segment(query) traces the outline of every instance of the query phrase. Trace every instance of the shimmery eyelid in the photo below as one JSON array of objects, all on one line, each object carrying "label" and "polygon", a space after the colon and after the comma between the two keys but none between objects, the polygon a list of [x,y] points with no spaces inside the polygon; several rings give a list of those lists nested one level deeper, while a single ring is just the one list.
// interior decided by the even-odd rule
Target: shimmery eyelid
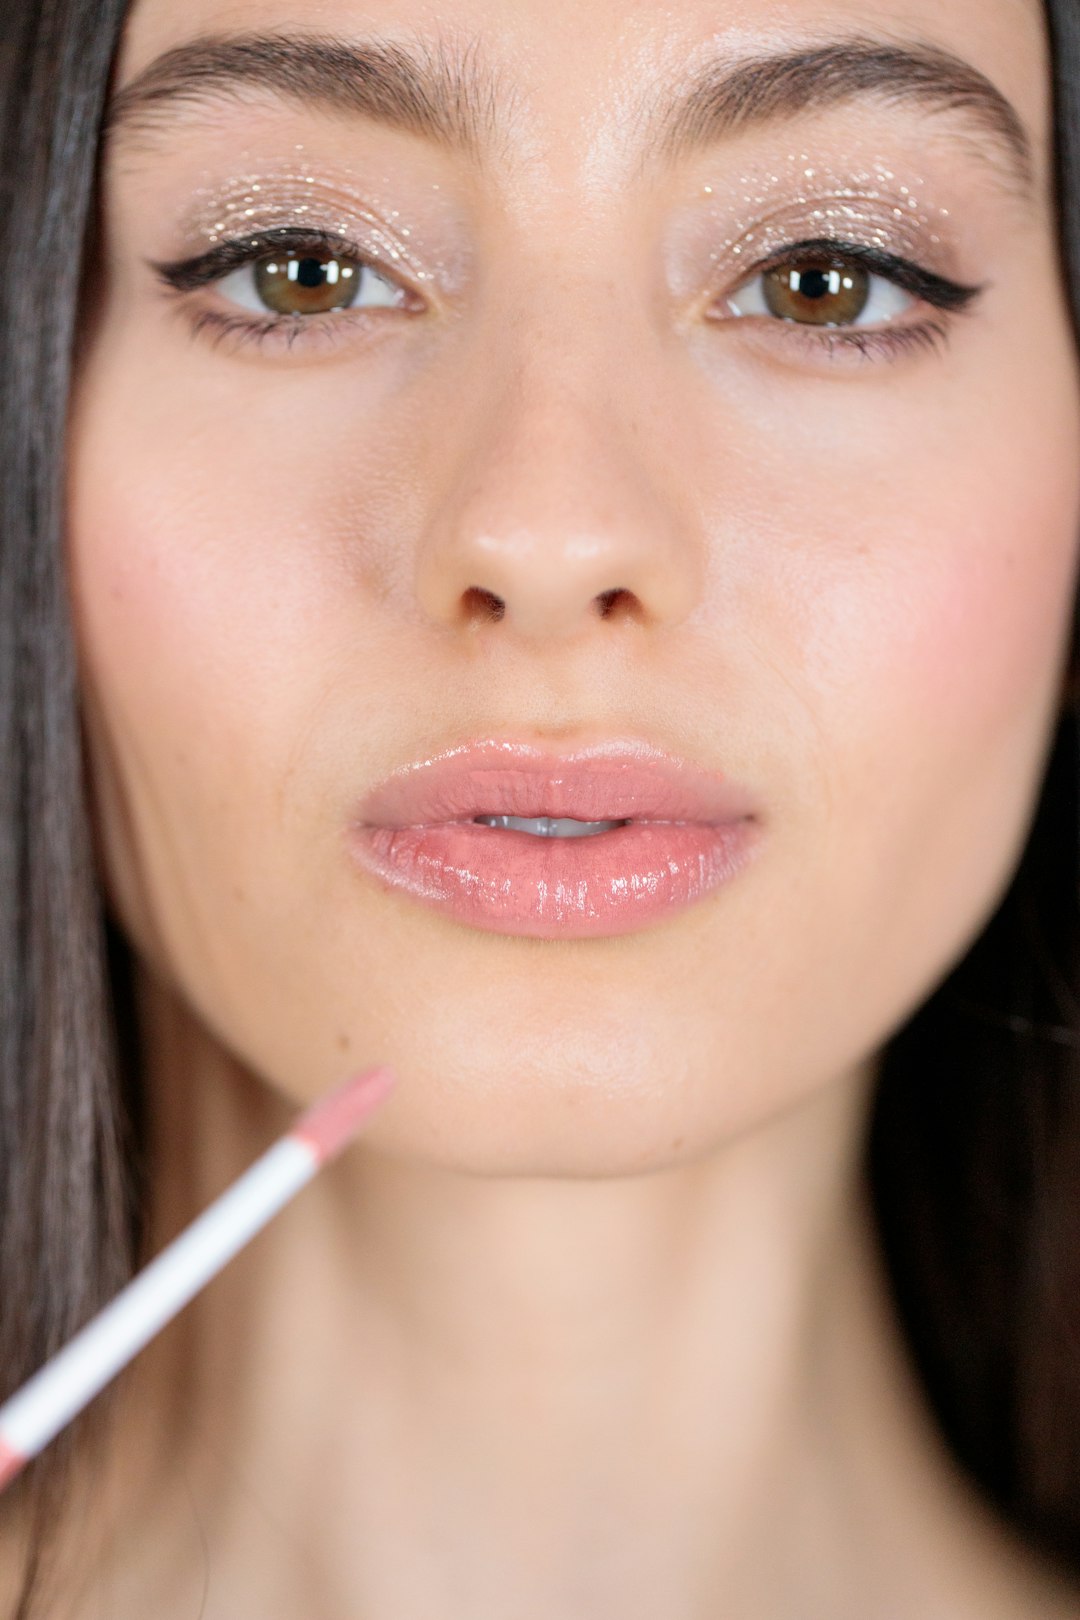
[{"label": "shimmery eyelid", "polygon": [[459,222],[445,199],[421,199],[420,216],[429,228],[423,229],[398,206],[378,204],[379,193],[394,194],[392,176],[383,176],[380,184],[365,184],[363,179],[340,167],[325,173],[310,165],[288,164],[196,190],[179,222],[181,238],[205,251],[227,240],[284,225],[304,227],[368,245],[372,254],[417,282],[438,282],[451,289],[459,283],[468,262]]},{"label": "shimmery eyelid", "polygon": [[760,263],[800,238],[838,237],[918,262],[933,272],[956,279],[969,254],[971,223],[953,216],[944,176],[931,184],[915,161],[904,167],[901,158],[856,152],[846,161],[842,150],[795,150],[780,151],[765,165],[710,173],[683,225],[672,237],[664,258],[670,291],[679,299],[693,299],[702,284],[730,282],[742,267]]},{"label": "shimmery eyelid", "polygon": [[[287,164],[281,167],[229,180],[218,186],[204,185],[194,191],[181,223],[186,232],[203,237],[211,246],[221,235],[234,235],[249,227],[252,219],[274,223],[286,216],[303,218],[308,213],[319,213],[350,220],[362,216],[378,222],[386,213],[385,226],[393,231],[397,210],[381,211],[370,204],[363,185],[347,177],[343,180],[316,172],[312,164]],[[407,228],[396,227],[407,235]]]},{"label": "shimmery eyelid", "polygon": [[917,241],[937,248],[949,229],[950,211],[939,202],[930,200],[931,188],[924,176],[912,175],[905,181],[887,157],[878,155],[869,162],[845,164],[826,163],[807,151],[790,151],[784,162],[765,172],[744,174],[736,181],[729,232],[716,245],[717,255],[760,252],[756,237],[779,212],[800,212],[809,222],[832,229],[841,222],[860,227],[862,233],[884,247],[906,241],[910,250]]}]

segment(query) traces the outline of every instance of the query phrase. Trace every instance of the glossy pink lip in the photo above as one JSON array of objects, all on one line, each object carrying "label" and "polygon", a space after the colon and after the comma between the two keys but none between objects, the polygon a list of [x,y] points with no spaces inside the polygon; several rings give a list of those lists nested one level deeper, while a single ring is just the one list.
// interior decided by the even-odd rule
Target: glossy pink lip
[{"label": "glossy pink lip", "polygon": [[[349,829],[349,849],[361,866],[383,882],[472,925],[495,932],[547,938],[601,937],[637,929],[703,897],[740,871],[756,849],[760,830],[756,805],[747,791],[719,775],[640,742],[606,743],[559,755],[519,742],[487,741],[450,750],[399,770],[373,790],[358,807]],[[478,815],[567,818],[590,822],[626,820],[629,824],[594,835],[563,839],[486,826],[473,820]]]}]

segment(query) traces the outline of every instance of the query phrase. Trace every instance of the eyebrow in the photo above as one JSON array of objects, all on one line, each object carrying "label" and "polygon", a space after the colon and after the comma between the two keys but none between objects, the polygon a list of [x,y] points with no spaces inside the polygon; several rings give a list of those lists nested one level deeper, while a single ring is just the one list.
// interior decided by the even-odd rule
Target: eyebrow
[{"label": "eyebrow", "polygon": [[710,63],[700,70],[673,104],[654,104],[647,116],[648,135],[658,157],[668,162],[698,151],[747,128],[865,97],[875,97],[963,115],[1003,163],[1006,173],[1025,192],[1035,184],[1032,141],[1015,107],[987,77],[965,60],[936,45],[920,43],[898,44],[863,36],[852,36],[786,52],[756,55],[732,63]]},{"label": "eyebrow", "polygon": [[384,39],[357,42],[305,33],[201,36],[165,52],[111,98],[103,131],[108,139],[156,124],[156,114],[170,105],[199,102],[256,87],[302,103],[348,113],[410,133],[478,158],[498,131],[498,109],[507,99],[499,94],[493,76],[480,64],[477,45],[451,48],[442,41],[419,47]]},{"label": "eyebrow", "polygon": [[[502,129],[510,103],[504,87],[481,61],[478,38],[462,48],[439,39],[431,46],[384,39],[354,41],[308,33],[204,35],[166,51],[112,97],[104,125],[107,138],[156,124],[158,113],[177,103],[196,103],[252,88],[268,90],[301,103],[346,112],[421,137],[480,161]],[[741,131],[869,96],[963,115],[982,139],[975,151],[993,163],[995,156],[1023,192],[1035,183],[1032,143],[1019,114],[1002,92],[972,64],[938,46],[918,41],[902,44],[857,35],[787,50],[710,61],[676,91],[655,94],[645,114],[645,155],[653,162],[673,163]]]}]

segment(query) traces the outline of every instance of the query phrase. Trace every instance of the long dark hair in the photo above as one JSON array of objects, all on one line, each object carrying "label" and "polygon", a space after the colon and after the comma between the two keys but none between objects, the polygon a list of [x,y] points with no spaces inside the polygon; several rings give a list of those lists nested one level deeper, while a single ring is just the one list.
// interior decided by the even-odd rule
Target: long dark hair
[{"label": "long dark hair", "polygon": [[[0,32],[0,843],[0,1400],[15,1389],[115,1292],[141,1258],[146,1200],[130,949],[107,917],[95,865],[84,772],[76,663],[63,551],[65,423],[84,272],[93,231],[98,135],[127,0],[4,0]],[[1032,1542],[1080,1579],[1080,720],[1071,705],[1062,712],[1029,842],[1005,899],[970,951],[884,1050],[866,1149],[869,1188],[902,1326],[945,1436],[990,1500]],[[1075,0],[1047,0],[1055,92],[1056,161],[1062,269],[1080,331],[1080,18]],[[77,1453],[97,1430],[75,1423],[27,1471],[5,1501],[27,1506],[32,1530],[24,1591],[12,1620],[26,1620]]]}]

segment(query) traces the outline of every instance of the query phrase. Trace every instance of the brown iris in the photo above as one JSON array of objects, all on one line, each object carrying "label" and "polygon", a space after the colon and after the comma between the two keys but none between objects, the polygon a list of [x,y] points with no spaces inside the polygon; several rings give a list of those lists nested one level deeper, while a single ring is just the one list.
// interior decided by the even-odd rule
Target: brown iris
[{"label": "brown iris", "polygon": [[855,321],[869,302],[871,276],[867,270],[837,258],[808,257],[776,267],[763,273],[762,279],[765,302],[772,314],[787,320],[820,325],[846,325]]},{"label": "brown iris", "polygon": [[284,315],[304,315],[325,313],[349,307],[356,299],[363,266],[338,257],[307,252],[276,252],[256,262],[254,268],[256,288],[260,298],[273,312]]}]

